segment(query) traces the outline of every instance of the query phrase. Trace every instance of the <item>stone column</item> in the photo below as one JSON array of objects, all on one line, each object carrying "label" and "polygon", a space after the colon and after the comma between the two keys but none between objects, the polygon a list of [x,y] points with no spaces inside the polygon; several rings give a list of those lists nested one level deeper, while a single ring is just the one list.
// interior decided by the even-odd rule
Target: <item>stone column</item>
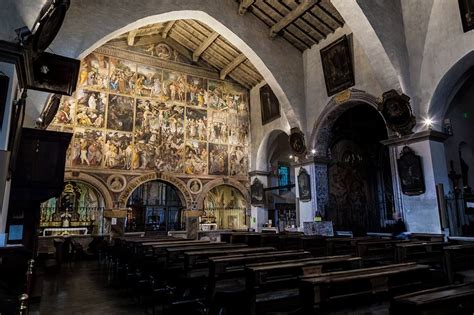
[{"label": "stone column", "polygon": [[314,157],[314,173],[316,189],[317,208],[316,209],[323,218],[326,214],[327,209],[328,211],[329,201],[329,184],[328,165],[330,160],[328,158],[320,156],[316,156],[318,157]]},{"label": "stone column", "polygon": [[[381,142],[389,146],[391,157],[394,193],[396,210],[400,212],[407,226],[408,231],[415,233],[442,233],[437,199],[436,188],[436,184],[443,184],[446,195],[450,187],[449,183],[448,172],[443,141],[447,138],[447,134],[432,130],[428,130],[398,138],[392,138]],[[397,165],[397,161],[404,146],[410,147],[415,153],[421,157],[421,161],[425,185],[425,193],[410,196],[402,193]]]},{"label": "stone column", "polygon": [[[264,201],[263,199],[264,204],[261,206],[251,205],[250,228],[260,232],[264,223],[268,221],[268,207],[267,209],[266,204],[265,191],[264,193]],[[268,183],[270,172],[264,171],[249,171],[250,181],[250,185],[252,185],[253,181],[256,179],[260,180],[263,184],[264,188],[268,187]]]}]

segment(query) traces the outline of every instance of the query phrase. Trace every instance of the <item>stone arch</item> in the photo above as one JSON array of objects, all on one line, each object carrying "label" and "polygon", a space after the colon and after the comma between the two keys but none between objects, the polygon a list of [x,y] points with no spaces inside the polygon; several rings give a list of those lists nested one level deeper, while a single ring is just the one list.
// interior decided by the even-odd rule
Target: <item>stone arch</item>
[{"label": "stone arch", "polygon": [[204,204],[204,200],[208,192],[212,189],[218,186],[223,185],[227,185],[232,187],[236,189],[241,192],[244,197],[246,201],[246,207],[250,209],[250,193],[248,189],[244,185],[238,181],[234,179],[226,178],[218,178],[220,179],[215,179],[209,182],[204,185],[201,192],[196,200],[197,209],[203,209]]},{"label": "stone arch", "polygon": [[[328,103],[319,117],[314,124],[312,133],[310,139],[310,150],[316,150],[315,156],[326,157],[330,139],[331,137],[331,131],[334,124],[339,117],[347,110],[360,104],[368,104],[378,111],[378,107],[380,102],[375,96],[360,90],[350,89],[343,93],[335,96]],[[387,132],[390,136],[390,131],[387,127]],[[380,116],[384,119],[382,115]]]},{"label": "stone arch", "polygon": [[122,1],[120,5],[111,5],[107,1],[84,0],[79,3],[72,2],[61,30],[51,47],[56,53],[76,58],[82,58],[109,40],[125,32],[150,24],[182,19],[194,19],[206,24],[217,32],[244,53],[271,87],[288,119],[291,127],[301,127],[305,125],[304,106],[304,86],[298,81],[303,77],[304,69],[302,56],[300,52],[281,38],[270,41],[267,28],[261,27],[260,21],[249,14],[242,16],[237,15],[238,6],[235,1],[227,0],[218,1],[212,0],[204,0],[200,1],[188,0],[161,1],[157,0]]},{"label": "stone arch", "polygon": [[66,171],[65,173],[64,180],[77,181],[81,181],[91,186],[97,190],[101,195],[104,199],[104,205],[106,209],[110,209],[114,207],[113,199],[107,187],[102,181],[95,177],[91,175],[81,172],[77,176],[73,175],[73,171]]},{"label": "stone arch", "polygon": [[270,131],[269,131],[263,138],[258,148],[256,160],[256,170],[263,171],[267,171],[269,153],[268,146],[270,144],[276,139],[278,135],[283,133],[284,134],[288,135],[288,133],[281,129],[274,129]]},{"label": "stone arch", "polygon": [[184,182],[181,180],[171,175],[157,172],[153,172],[139,176],[134,178],[128,182],[126,187],[120,194],[117,200],[120,207],[126,207],[127,202],[134,190],[142,184],[150,181],[157,180],[163,181],[168,183],[174,186],[177,190],[182,203],[187,209],[191,209],[192,205],[192,196],[188,191]]},{"label": "stone arch", "polygon": [[452,100],[459,90],[461,88],[468,78],[474,75],[474,51],[470,51],[455,63],[448,70],[439,81],[433,94],[428,109],[427,114],[434,122],[434,128],[441,130],[442,128],[442,121],[447,111]]}]

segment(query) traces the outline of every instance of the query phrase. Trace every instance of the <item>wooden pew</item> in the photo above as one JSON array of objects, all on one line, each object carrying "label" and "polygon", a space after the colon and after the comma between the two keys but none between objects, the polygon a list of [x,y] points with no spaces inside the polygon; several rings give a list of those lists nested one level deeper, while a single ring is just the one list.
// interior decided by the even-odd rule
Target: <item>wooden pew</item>
[{"label": "wooden pew", "polygon": [[300,291],[305,314],[313,314],[315,306],[325,307],[329,304],[333,305],[344,299],[357,298],[359,303],[361,297],[379,294],[386,294],[393,295],[422,284],[423,280],[427,278],[429,266],[425,265],[419,265],[415,263],[406,263],[402,264],[394,264],[390,265],[342,271],[314,275],[302,276],[300,283]]},{"label": "wooden pew", "polygon": [[330,237],[326,239],[327,255],[356,255],[357,251],[356,244],[361,241],[376,240],[380,238],[364,236],[365,237]]},{"label": "wooden pew", "polygon": [[389,239],[376,239],[374,240],[360,241],[356,243],[356,255],[362,258],[365,265],[379,265],[389,263],[394,263],[396,260],[396,245],[402,243],[409,243],[409,240]]},{"label": "wooden pew", "polygon": [[276,309],[286,307],[295,306],[300,305],[298,283],[299,278],[305,274],[313,274],[335,270],[346,270],[360,267],[361,257],[352,257],[348,255],[342,256],[331,256],[315,258],[311,260],[298,262],[284,263],[275,262],[275,263],[253,264],[246,266],[246,278],[245,282],[248,299],[249,314],[259,314],[260,310],[264,310],[271,307]]},{"label": "wooden pew", "polygon": [[474,277],[474,245],[459,245],[445,246],[443,250],[444,252],[444,267],[449,283],[453,283],[457,280],[467,281],[466,280],[472,281]]},{"label": "wooden pew", "polygon": [[411,233],[410,235],[410,239],[413,241],[432,242],[443,242],[444,240],[444,235],[442,234],[422,233]]},{"label": "wooden pew", "polygon": [[429,315],[452,314],[474,314],[474,284],[468,284],[452,285],[425,290],[394,297],[390,305],[390,315]]},{"label": "wooden pew", "polygon": [[317,256],[323,256],[328,255],[327,250],[327,245],[326,243],[327,237],[319,236],[303,236],[302,238],[301,236],[302,248],[303,250],[311,252],[312,255]]},{"label": "wooden pew", "polygon": [[297,233],[283,233],[279,235],[279,249],[282,250],[296,250],[301,249],[303,248],[302,243],[302,239],[301,239],[304,235],[305,234]]},{"label": "wooden pew", "polygon": [[272,255],[276,248],[270,247],[249,247],[247,248],[229,248],[213,249],[194,251],[188,251],[184,252],[184,261],[185,277],[189,278],[205,276],[209,275],[208,262],[209,258],[214,257],[226,256],[245,255],[258,253],[259,254],[264,253],[268,255]]},{"label": "wooden pew", "polygon": [[407,243],[401,243],[395,244],[396,250],[396,263],[415,262],[423,264],[427,264],[433,266],[438,265],[442,265],[443,259],[443,248],[450,245],[449,243],[443,242],[411,242]]}]

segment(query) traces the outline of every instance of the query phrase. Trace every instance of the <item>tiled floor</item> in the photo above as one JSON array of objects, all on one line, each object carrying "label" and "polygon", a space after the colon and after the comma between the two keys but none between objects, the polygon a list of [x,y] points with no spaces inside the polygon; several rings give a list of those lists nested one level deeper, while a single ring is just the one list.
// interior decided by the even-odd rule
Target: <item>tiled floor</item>
[{"label": "tiled floor", "polygon": [[[107,281],[106,274],[102,272],[97,262],[91,261],[65,264],[59,274],[45,275],[43,286],[43,292],[39,312],[30,312],[31,315],[75,314],[96,314],[100,315],[117,314],[152,314],[151,308],[147,310],[133,302],[133,300],[120,290],[108,286]],[[330,314],[341,315],[345,314],[356,315],[389,315],[387,302],[366,307],[348,308],[334,312],[325,312],[321,314]]]}]

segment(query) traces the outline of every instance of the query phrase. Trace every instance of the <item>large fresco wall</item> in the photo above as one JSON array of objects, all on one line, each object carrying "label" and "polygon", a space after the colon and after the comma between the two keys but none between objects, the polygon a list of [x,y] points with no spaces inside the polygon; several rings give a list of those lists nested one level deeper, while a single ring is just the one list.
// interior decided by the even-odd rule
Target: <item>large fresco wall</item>
[{"label": "large fresco wall", "polygon": [[248,91],[234,83],[206,78],[187,73],[160,68],[94,52],[85,58],[82,62],[76,91],[72,97],[62,97],[60,108],[50,128],[74,133],[68,153],[67,167],[73,169],[100,170],[109,169],[121,170],[121,173],[154,171],[169,172],[175,174],[229,176],[246,176],[248,169],[249,124]]}]

